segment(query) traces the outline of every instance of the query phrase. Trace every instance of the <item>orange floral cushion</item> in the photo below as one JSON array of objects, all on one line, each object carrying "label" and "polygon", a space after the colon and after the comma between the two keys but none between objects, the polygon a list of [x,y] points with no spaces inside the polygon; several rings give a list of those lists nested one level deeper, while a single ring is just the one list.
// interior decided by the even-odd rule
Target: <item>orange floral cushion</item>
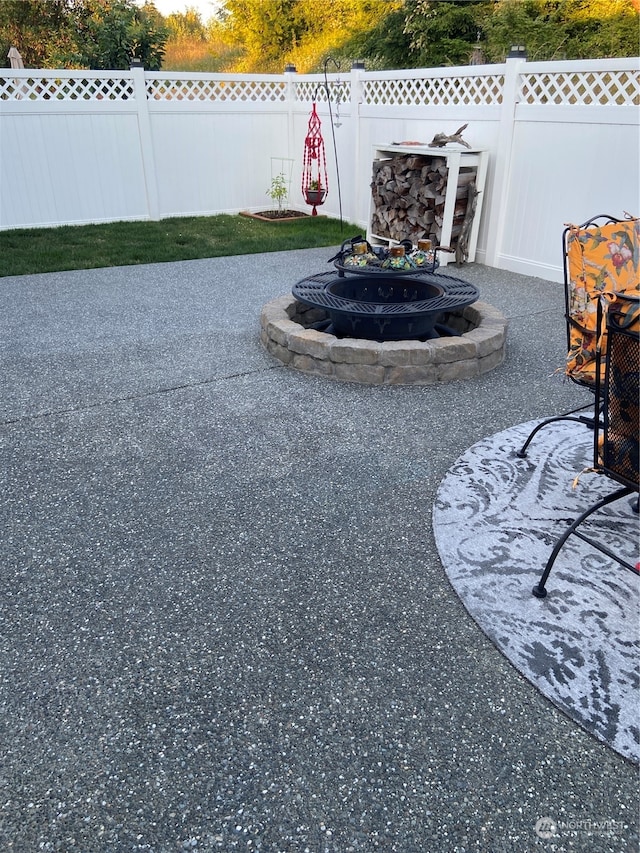
[{"label": "orange floral cushion", "polygon": [[[595,383],[597,336],[597,302],[600,298],[606,303],[612,302],[616,293],[638,292],[640,285],[640,219],[629,219],[621,222],[589,227],[569,226],[567,238],[568,299],[570,326],[566,373],[577,380],[591,385]],[[601,345],[606,348],[606,334]]]}]

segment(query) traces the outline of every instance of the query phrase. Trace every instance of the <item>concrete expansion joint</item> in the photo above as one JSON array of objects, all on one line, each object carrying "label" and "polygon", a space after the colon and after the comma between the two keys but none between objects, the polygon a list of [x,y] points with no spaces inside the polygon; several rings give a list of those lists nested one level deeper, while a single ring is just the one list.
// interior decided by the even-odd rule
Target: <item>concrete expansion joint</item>
[{"label": "concrete expansion joint", "polygon": [[143,393],[108,398],[76,407],[72,406],[53,410],[43,411],[4,420],[0,420],[0,426],[7,426],[21,423],[34,422],[45,418],[77,414],[101,408],[107,406],[136,401],[156,396],[215,384],[221,382],[274,370],[277,365],[273,365],[219,376],[209,377],[205,379],[156,389]]}]

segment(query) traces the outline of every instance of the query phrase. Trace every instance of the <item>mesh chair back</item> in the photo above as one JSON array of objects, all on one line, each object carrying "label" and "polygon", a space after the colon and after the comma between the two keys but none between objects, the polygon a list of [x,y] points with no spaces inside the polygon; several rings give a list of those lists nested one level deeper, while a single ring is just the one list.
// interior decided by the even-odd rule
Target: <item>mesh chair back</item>
[{"label": "mesh chair back", "polygon": [[626,486],[639,489],[640,398],[640,294],[637,290],[635,296],[618,295],[608,307],[606,314],[607,346],[604,384],[598,383],[598,398],[602,387],[602,422],[596,426],[596,467],[612,478]]}]

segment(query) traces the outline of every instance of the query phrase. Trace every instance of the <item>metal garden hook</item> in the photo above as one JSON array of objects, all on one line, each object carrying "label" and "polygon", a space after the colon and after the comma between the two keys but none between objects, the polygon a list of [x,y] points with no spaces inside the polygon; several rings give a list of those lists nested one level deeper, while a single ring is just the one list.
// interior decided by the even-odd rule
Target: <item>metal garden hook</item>
[{"label": "metal garden hook", "polygon": [[334,125],[331,103],[331,99],[327,74],[327,65],[332,61],[338,71],[340,71],[340,65],[333,56],[329,56],[325,59],[324,66],[324,84],[329,110],[332,136],[333,142],[336,172],[341,230],[343,223],[340,176],[338,161],[336,140],[335,135],[335,127],[339,127],[341,124],[339,121],[339,100],[340,94],[338,91],[337,106],[337,117],[338,123]]}]

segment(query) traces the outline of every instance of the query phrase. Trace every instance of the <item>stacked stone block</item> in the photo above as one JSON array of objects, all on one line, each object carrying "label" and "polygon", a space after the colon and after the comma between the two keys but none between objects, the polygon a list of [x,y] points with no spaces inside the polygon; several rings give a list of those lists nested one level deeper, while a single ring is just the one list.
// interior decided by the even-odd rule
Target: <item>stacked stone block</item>
[{"label": "stacked stone block", "polygon": [[505,356],[507,319],[490,304],[479,302],[446,316],[445,323],[459,333],[460,337],[442,337],[424,342],[413,340],[381,342],[336,336],[308,327],[328,317],[321,309],[307,307],[288,295],[277,298],[264,306],[261,315],[261,340],[267,351],[284,364],[301,371],[338,380],[370,384],[426,385],[480,376],[501,364]]}]

